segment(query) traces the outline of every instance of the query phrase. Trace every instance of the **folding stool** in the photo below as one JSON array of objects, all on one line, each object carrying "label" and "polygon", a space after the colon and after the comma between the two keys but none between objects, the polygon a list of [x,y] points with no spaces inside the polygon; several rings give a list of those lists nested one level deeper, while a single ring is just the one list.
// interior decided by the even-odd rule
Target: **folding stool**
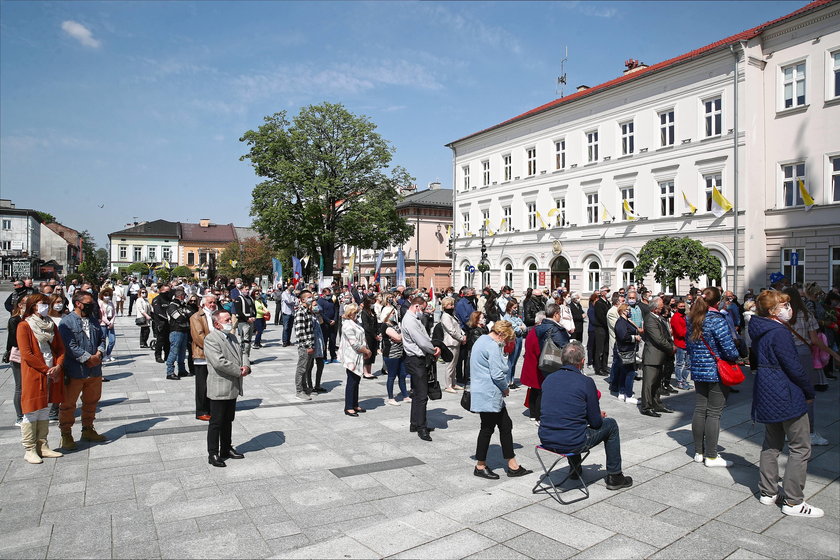
[{"label": "folding stool", "polygon": [[[544,473],[538,480],[531,492],[535,494],[544,492],[550,495],[561,504],[568,505],[589,498],[589,491],[586,482],[583,477],[582,468],[583,461],[587,458],[590,452],[588,450],[582,453],[561,453],[544,446],[538,444],[535,448],[536,455],[543,469]],[[575,471],[568,459],[573,456],[579,456],[581,469],[579,473],[578,486],[570,489],[563,489],[561,488],[572,476]],[[559,483],[555,483],[550,476],[557,464],[565,458],[569,466],[569,472]],[[582,496],[574,500],[564,501],[562,494],[570,490],[581,490]],[[540,454],[541,449],[543,453],[548,453],[558,456],[548,469],[545,462]],[[546,479],[549,484],[545,484]]]}]

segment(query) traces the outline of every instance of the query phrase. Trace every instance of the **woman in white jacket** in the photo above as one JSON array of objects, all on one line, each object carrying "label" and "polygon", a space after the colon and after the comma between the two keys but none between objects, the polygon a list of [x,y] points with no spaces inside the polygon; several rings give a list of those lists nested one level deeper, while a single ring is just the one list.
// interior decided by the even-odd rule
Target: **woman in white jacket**
[{"label": "woman in white jacket", "polygon": [[456,368],[458,361],[460,349],[462,344],[466,343],[466,336],[454,315],[455,300],[451,297],[447,297],[442,300],[441,305],[443,312],[440,320],[444,334],[443,342],[453,355],[453,359],[448,363],[446,368],[447,374],[445,391],[453,393],[457,390],[462,390],[463,388],[456,385]]},{"label": "woman in white jacket", "polygon": [[340,343],[338,350],[340,360],[346,370],[345,399],[345,415],[355,417],[367,411],[359,406],[359,385],[364,366],[364,359],[370,356],[371,352],[366,345],[365,331],[356,321],[359,307],[352,303],[345,306],[342,323]]}]

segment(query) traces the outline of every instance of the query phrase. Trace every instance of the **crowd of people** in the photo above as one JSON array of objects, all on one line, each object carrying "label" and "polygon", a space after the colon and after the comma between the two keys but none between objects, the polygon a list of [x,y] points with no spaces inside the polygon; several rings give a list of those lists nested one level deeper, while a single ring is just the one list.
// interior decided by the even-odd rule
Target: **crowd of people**
[{"label": "crowd of people", "polygon": [[[448,288],[438,293],[401,286],[383,291],[377,286],[327,286],[290,282],[267,290],[238,278],[207,285],[190,280],[158,282],[130,277],[117,282],[42,282],[37,290],[28,278],[17,283],[5,306],[11,314],[5,362],[11,362],[15,381],[15,405],[27,462],[62,456],[46,442],[49,422],[58,420],[63,450],[75,449],[72,431],[78,398],[82,398],[82,440],[103,441],[92,425],[101,391],[102,365],[113,361],[115,319],[127,312],[139,328],[139,348],[151,348],[167,380],[195,377],[195,419],[208,422],[208,463],[217,467],[242,456],[231,444],[236,398],[242,394],[243,378],[251,373],[251,350],[263,348],[262,335],[271,319],[270,302],[274,301],[274,325],[282,328],[281,346],[296,345],[295,398],[306,402],[326,390],[322,385],[324,364],[341,363],[346,372],[344,414],[356,418],[367,411],[358,402],[362,380],[387,375],[387,405],[410,404],[409,430],[425,441],[433,441],[426,413],[428,401],[443,392],[460,394],[466,407],[480,416],[474,476],[490,479],[500,478],[486,463],[491,436],[498,430],[508,477],[531,474],[516,459],[506,398],[526,385],[525,406],[545,448],[568,456],[574,476],[581,476],[580,455],[602,442],[607,454],[607,487],[613,491],[633,484],[622,471],[618,423],[600,409],[599,380],[608,394],[653,419],[674,412],[663,397],[692,389],[696,398],[692,423],[694,461],[709,467],[733,467],[733,462],[718,455],[720,424],[729,395],[739,390],[721,368],[749,369],[754,375],[753,419],[767,426],[760,461],[760,503],[781,505],[787,515],[818,517],[822,511],[805,503],[803,490],[812,446],[829,444],[815,429],[815,393],[826,390],[840,359],[837,353],[840,293],[811,284],[803,288],[778,285],[757,294],[749,289],[742,304],[732,291],[692,288],[683,296],[654,294],[640,285],[623,286],[613,293],[607,285],[591,295],[585,308],[579,292],[529,288],[520,301],[508,285],[499,289]],[[787,439],[789,457],[781,490],[777,460]],[[440,387],[438,366],[444,370]]]}]

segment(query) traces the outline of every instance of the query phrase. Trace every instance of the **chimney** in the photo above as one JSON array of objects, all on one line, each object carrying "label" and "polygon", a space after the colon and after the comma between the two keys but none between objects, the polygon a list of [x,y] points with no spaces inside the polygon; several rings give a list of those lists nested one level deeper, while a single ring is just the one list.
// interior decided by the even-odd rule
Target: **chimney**
[{"label": "chimney", "polygon": [[200,227],[204,228],[208,228],[210,224],[210,220],[208,219],[201,219],[199,222]]},{"label": "chimney", "polygon": [[438,190],[442,187],[440,181],[436,180],[428,184],[429,191],[430,190]]},{"label": "chimney", "polygon": [[584,85],[579,85],[576,90],[578,92],[584,91],[590,88],[590,86]]},{"label": "chimney", "polygon": [[645,64],[636,59],[629,59],[625,61],[626,68],[622,73],[627,74],[641,70],[649,66]]}]

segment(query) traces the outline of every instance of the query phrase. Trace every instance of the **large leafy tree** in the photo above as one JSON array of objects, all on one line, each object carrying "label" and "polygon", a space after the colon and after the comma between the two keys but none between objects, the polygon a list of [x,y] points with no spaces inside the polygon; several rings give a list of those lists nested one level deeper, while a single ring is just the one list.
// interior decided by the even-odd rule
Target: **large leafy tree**
[{"label": "large leafy tree", "polygon": [[297,245],[297,256],[308,254],[312,263],[323,257],[325,276],[333,275],[334,252],[343,244],[365,248],[405,242],[414,230],[397,214],[398,188],[414,181],[402,167],[389,167],[395,149],[376,132],[376,125],[366,117],[353,115],[340,104],[325,103],[304,108],[289,122],[284,111],[264,118],[264,124],[257,129],[246,132],[241,139],[250,149],[240,160],[249,159],[256,174],[266,179],[254,188],[251,214],[255,217],[254,226],[277,247],[292,253]]},{"label": "large leafy tree", "polygon": [[86,229],[79,234],[82,240],[82,261],[78,267],[78,273],[88,280],[96,280],[100,274],[104,273],[108,266],[108,257],[106,249],[96,249],[94,239]]},{"label": "large leafy tree", "polygon": [[652,270],[656,281],[668,287],[676,285],[676,279],[687,278],[695,282],[705,275],[710,278],[720,279],[721,275],[720,263],[701,242],[685,237],[674,237],[664,236],[647,241],[638,254],[638,263],[634,270],[635,278],[642,278]]},{"label": "large leafy tree", "polygon": [[260,276],[272,274],[272,258],[279,258],[284,261],[282,252],[276,250],[268,238],[247,238],[241,244],[234,242],[225,247],[220,256],[218,269],[220,274],[229,278],[240,277],[249,281]]}]

